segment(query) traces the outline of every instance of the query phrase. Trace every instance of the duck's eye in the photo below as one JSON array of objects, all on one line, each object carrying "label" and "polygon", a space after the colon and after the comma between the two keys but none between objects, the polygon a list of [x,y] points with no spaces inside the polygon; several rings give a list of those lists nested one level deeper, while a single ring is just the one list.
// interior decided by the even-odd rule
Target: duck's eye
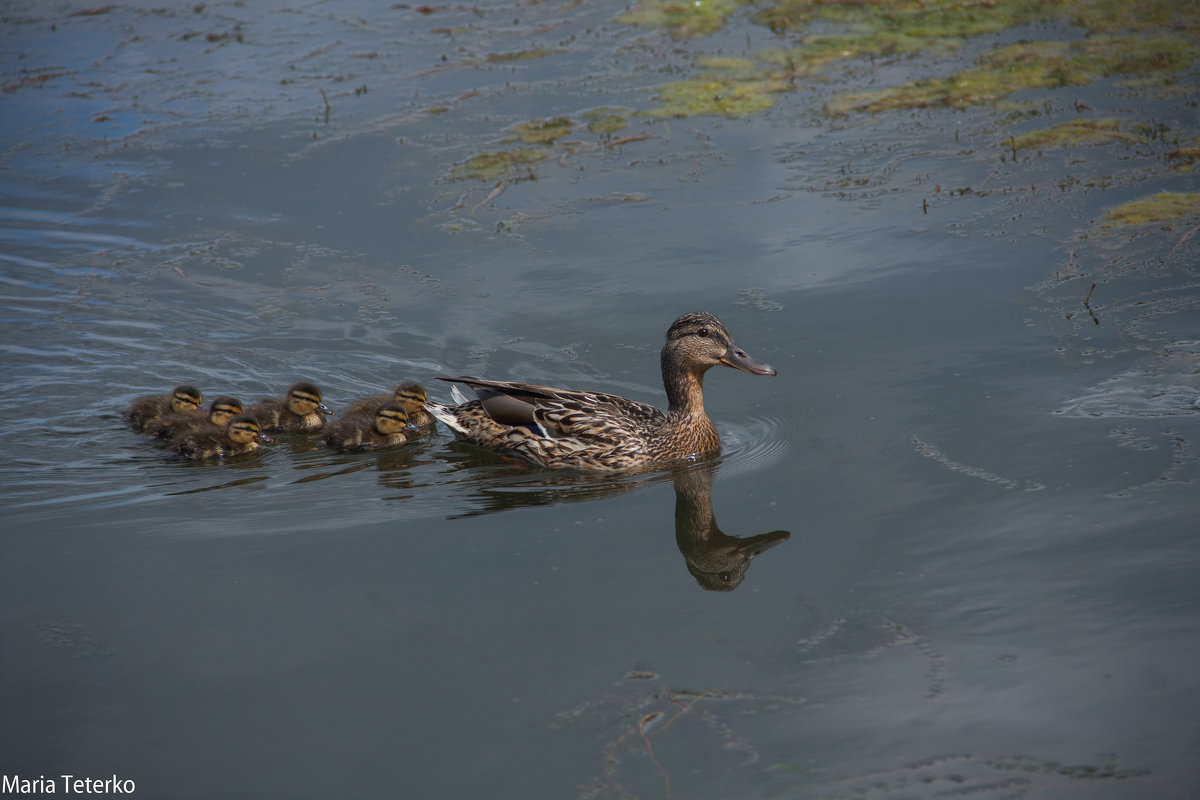
[{"label": "duck's eye", "polygon": [[709,328],[703,327],[697,331],[697,335],[701,337],[707,337],[709,334]]}]

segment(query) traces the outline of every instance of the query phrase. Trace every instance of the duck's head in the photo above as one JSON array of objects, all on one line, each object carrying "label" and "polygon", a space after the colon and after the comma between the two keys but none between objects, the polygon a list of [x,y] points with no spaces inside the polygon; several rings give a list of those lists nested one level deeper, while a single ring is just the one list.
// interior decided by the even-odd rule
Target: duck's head
[{"label": "duck's head", "polygon": [[224,427],[234,417],[244,412],[243,404],[235,398],[227,396],[223,396],[215,399],[210,405],[209,414],[210,421],[214,424]]},{"label": "duck's head", "polygon": [[711,367],[718,365],[728,366],[758,375],[776,376],[776,370],[771,366],[752,357],[738,346],[724,324],[713,314],[694,312],[679,317],[668,330],[666,343],[662,351],[663,369],[685,370],[695,373],[702,373]]},{"label": "duck's head", "polygon": [[287,398],[287,406],[290,411],[298,416],[304,417],[314,413],[326,415],[334,414],[328,407],[323,404],[321,390],[314,384],[307,382],[299,382],[289,388]]},{"label": "duck's head", "polygon": [[399,434],[409,430],[414,430],[418,427],[410,422],[408,413],[401,404],[391,403],[379,408],[376,412],[374,420],[375,429],[382,435],[389,436]]},{"label": "duck's head", "polygon": [[171,403],[171,408],[173,412],[179,413],[190,412],[198,409],[202,402],[202,396],[200,390],[191,385],[181,385],[176,387],[172,390]]},{"label": "duck's head", "polygon": [[405,409],[409,416],[424,409],[424,404],[428,399],[427,392],[421,384],[413,381],[406,381],[397,385],[394,391],[394,402]]},{"label": "duck's head", "polygon": [[259,423],[252,415],[240,414],[231,418],[227,425],[227,438],[232,442],[239,445],[244,445],[254,442],[273,442],[272,438],[262,433]]}]

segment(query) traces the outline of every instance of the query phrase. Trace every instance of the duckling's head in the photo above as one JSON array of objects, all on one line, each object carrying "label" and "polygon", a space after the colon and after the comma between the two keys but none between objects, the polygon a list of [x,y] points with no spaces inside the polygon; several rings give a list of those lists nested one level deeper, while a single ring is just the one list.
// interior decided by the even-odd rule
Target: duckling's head
[{"label": "duckling's head", "polygon": [[172,390],[171,403],[171,411],[178,413],[190,412],[198,409],[202,402],[202,396],[200,391],[195,386],[189,385],[181,385],[176,387]]},{"label": "duckling's head", "polygon": [[246,445],[252,442],[272,442],[272,438],[262,433],[260,425],[253,416],[246,414],[240,414],[231,418],[227,425],[227,438],[232,442],[239,445]]},{"label": "duckling's head", "polygon": [[775,375],[777,371],[769,365],[750,356],[736,344],[725,325],[713,314],[694,312],[679,317],[670,327],[662,353],[664,371],[682,369],[695,373],[701,373],[718,364],[735,368],[759,375]]},{"label": "duckling's head", "polygon": [[327,415],[333,415],[332,411],[323,404],[321,390],[314,384],[307,382],[299,382],[289,388],[287,398],[287,406],[290,411],[298,416],[304,417],[316,413]]},{"label": "duckling's head", "polygon": [[374,420],[374,426],[377,432],[382,435],[389,436],[399,434],[409,430],[419,429],[409,419],[407,411],[400,404],[392,403],[380,407],[376,412]]},{"label": "duckling's head", "polygon": [[427,392],[421,384],[413,381],[406,381],[397,385],[394,391],[394,402],[404,408],[408,414],[412,415],[424,408],[424,404],[428,399]]},{"label": "duckling's head", "polygon": [[215,399],[210,405],[209,414],[210,421],[214,424],[224,427],[234,417],[244,412],[243,404],[235,398],[227,396],[223,396]]}]

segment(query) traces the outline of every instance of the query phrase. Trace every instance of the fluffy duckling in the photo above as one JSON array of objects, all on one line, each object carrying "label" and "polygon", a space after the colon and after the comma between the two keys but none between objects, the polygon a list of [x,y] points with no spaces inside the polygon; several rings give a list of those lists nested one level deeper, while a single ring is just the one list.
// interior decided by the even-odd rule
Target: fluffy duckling
[{"label": "fluffy duckling", "polygon": [[375,395],[356,402],[346,409],[345,414],[371,415],[380,407],[387,404],[395,404],[401,406],[406,411],[410,423],[421,429],[437,426],[433,416],[425,409],[424,405],[428,398],[425,388],[415,381],[404,381],[396,386],[392,396],[382,395]]},{"label": "fluffy duckling", "polygon": [[214,428],[218,431],[223,430],[233,417],[244,412],[243,404],[235,398],[228,396],[223,396],[215,399],[210,405],[207,414],[197,408],[189,412],[171,413],[161,417],[146,427],[146,431],[152,438],[167,439],[178,438],[192,431]]},{"label": "fluffy duckling", "polygon": [[352,415],[348,414],[332,424],[323,439],[329,447],[344,452],[350,452],[397,447],[404,444],[419,431],[419,426],[412,422],[406,410],[400,404],[388,403],[381,406],[371,415],[360,413]]},{"label": "fluffy duckling", "polygon": [[135,399],[125,414],[125,419],[136,431],[144,431],[151,424],[163,416],[174,413],[185,413],[195,411],[202,403],[202,394],[195,386],[189,385],[176,386],[169,394],[149,395]]},{"label": "fluffy duckling", "polygon": [[265,398],[257,402],[246,411],[259,422],[264,431],[273,432],[300,432],[317,430],[325,425],[325,415],[333,415],[332,411],[323,404],[321,390],[310,382],[300,382],[289,387],[286,398]]},{"label": "fluffy duckling", "polygon": [[205,460],[245,454],[257,450],[262,442],[270,442],[274,440],[262,433],[261,427],[255,418],[247,414],[241,414],[233,417],[223,429],[198,429],[187,432],[179,438],[172,440],[172,444],[181,457],[190,460]]}]

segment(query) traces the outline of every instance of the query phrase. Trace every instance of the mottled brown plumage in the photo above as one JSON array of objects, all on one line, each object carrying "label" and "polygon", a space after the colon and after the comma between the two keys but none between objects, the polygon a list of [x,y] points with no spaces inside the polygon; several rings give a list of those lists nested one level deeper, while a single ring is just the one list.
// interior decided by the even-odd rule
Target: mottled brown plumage
[{"label": "mottled brown plumage", "polygon": [[432,428],[437,426],[432,414],[425,410],[424,404],[428,399],[426,390],[422,385],[414,381],[404,381],[397,385],[392,395],[374,395],[355,402],[342,412],[345,416],[356,415],[372,415],[381,407],[388,404],[400,405],[407,413],[409,422],[420,428]]},{"label": "mottled brown plumage", "polygon": [[348,412],[330,426],[322,438],[329,447],[344,452],[350,452],[383,449],[401,446],[419,433],[419,428],[411,422],[406,410],[400,404],[386,403],[376,409],[373,414],[358,413],[352,414]]},{"label": "mottled brown plumage", "polygon": [[651,467],[683,459],[692,459],[716,452],[721,447],[717,430],[704,411],[702,385],[705,371],[719,364],[761,375],[775,375],[775,370],[740,350],[722,322],[710,313],[692,313],[679,317],[670,328],[660,357],[668,405],[666,414],[653,406],[607,393],[565,390],[533,384],[484,380],[470,377],[439,378],[471,386],[479,399],[454,406],[430,402],[425,406],[459,437],[490,450],[542,467],[596,470],[625,470]]},{"label": "mottled brown plumage", "polygon": [[198,409],[202,401],[202,393],[193,385],[181,385],[174,388],[169,394],[149,395],[136,398],[124,415],[127,422],[137,431],[144,431],[149,426],[168,414],[189,412]]},{"label": "mottled brown plumage", "polygon": [[269,442],[273,440],[262,433],[260,425],[255,418],[247,414],[241,414],[232,418],[224,429],[188,431],[170,442],[180,456],[188,460],[207,460],[240,455],[252,452],[258,449],[261,442]]},{"label": "mottled brown plumage", "polygon": [[159,418],[144,429],[152,438],[165,439],[177,438],[191,431],[215,429],[219,431],[225,428],[230,419],[244,412],[243,404],[235,398],[227,396],[217,397],[211,404],[207,412],[197,408],[190,411],[171,413]]},{"label": "mottled brown plumage", "polygon": [[264,398],[250,407],[246,412],[257,420],[265,432],[300,432],[317,430],[325,425],[325,416],[334,414],[331,410],[323,404],[321,391],[316,385],[306,382],[299,382],[289,387],[287,394],[284,398]]}]

